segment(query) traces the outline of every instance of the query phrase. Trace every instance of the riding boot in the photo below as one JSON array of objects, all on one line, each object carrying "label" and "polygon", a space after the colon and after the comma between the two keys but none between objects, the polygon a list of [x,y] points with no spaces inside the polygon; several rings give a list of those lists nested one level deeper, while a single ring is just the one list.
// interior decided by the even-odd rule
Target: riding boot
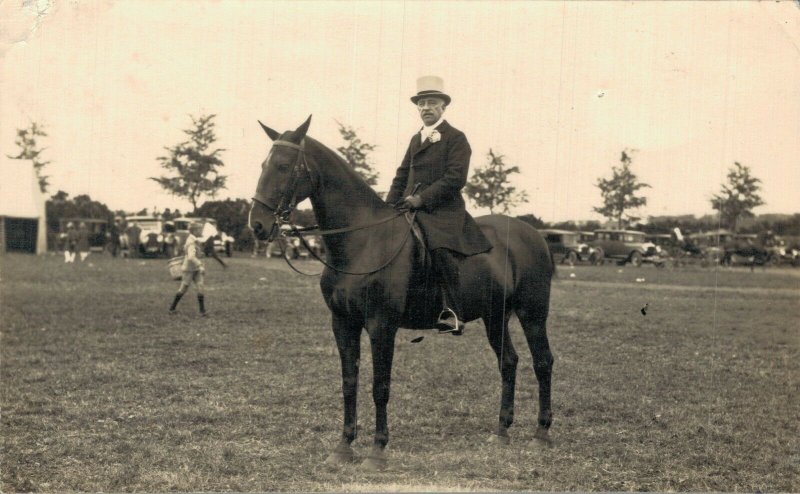
[{"label": "riding boot", "polygon": [[183,295],[183,294],[179,292],[175,294],[174,298],[169,310],[170,314],[174,314],[176,310],[176,308]]},{"label": "riding boot", "polygon": [[437,320],[436,327],[441,334],[447,332],[457,335],[462,334],[464,327],[462,318],[463,314],[458,294],[459,280],[459,267],[453,253],[447,249],[436,249],[431,252],[434,269],[436,273],[442,294],[444,307]]},{"label": "riding boot", "polygon": [[205,308],[204,301],[204,295],[202,294],[198,294],[197,297],[200,313],[203,317],[207,315]]}]

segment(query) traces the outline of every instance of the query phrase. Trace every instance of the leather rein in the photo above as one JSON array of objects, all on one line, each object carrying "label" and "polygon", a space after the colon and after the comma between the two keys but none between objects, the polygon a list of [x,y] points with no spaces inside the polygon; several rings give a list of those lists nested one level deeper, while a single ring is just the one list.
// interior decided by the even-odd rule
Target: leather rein
[{"label": "leather rein", "polygon": [[[289,217],[297,205],[297,190],[300,178],[303,172],[307,175],[312,186],[312,194],[320,185],[312,173],[305,156],[305,140],[301,141],[300,145],[280,139],[273,142],[273,146],[284,146],[298,151],[297,157],[292,167],[288,185],[281,195],[280,201],[276,207],[270,206],[258,190],[253,200],[273,213],[274,221],[267,240],[270,244],[279,235],[283,237],[289,236],[290,232],[284,232],[281,227],[287,223],[290,227],[291,236],[298,237],[303,245],[313,257],[327,267],[338,273],[353,275],[368,275],[376,273],[384,269],[396,259],[402,251],[413,231],[413,224],[416,213],[412,212],[397,211],[394,215],[362,225],[351,226],[334,229],[321,230],[318,226],[299,228],[289,223]],[[404,214],[409,224],[408,230],[397,250],[387,261],[377,268],[362,272],[353,272],[340,269],[332,265],[318,256],[305,240],[304,235],[331,235],[345,233],[365,229],[391,221]],[[306,273],[299,270],[292,264],[286,254],[285,248],[281,244],[281,255],[294,271],[305,276],[318,276],[322,273]]]}]

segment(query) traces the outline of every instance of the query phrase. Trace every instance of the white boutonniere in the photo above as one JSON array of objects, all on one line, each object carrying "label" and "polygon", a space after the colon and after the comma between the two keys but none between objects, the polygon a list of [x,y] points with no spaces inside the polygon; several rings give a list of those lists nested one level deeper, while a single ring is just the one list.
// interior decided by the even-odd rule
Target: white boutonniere
[{"label": "white boutonniere", "polygon": [[435,143],[440,141],[441,139],[441,135],[437,130],[433,130],[429,136],[428,139],[431,143]]}]

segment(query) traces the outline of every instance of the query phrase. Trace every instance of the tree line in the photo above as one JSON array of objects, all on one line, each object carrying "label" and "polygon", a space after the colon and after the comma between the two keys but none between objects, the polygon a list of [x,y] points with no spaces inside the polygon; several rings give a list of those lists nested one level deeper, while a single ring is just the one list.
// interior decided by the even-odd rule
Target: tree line
[{"label": "tree line", "polygon": [[[156,158],[165,172],[159,177],[149,177],[172,195],[188,201],[192,206],[192,215],[214,217],[222,229],[238,238],[243,231],[248,201],[243,199],[213,200],[226,185],[227,176],[222,174],[224,148],[216,147],[214,114],[191,116],[191,126],[183,131],[188,138],[172,146],[165,147],[165,154]],[[492,213],[508,213],[517,206],[528,202],[527,191],[519,190],[512,184],[512,176],[520,173],[519,167],[507,164],[506,157],[490,148],[483,163],[475,167],[464,189],[465,196],[476,206],[487,209]],[[643,191],[651,186],[640,181],[632,169],[634,150],[624,149],[617,165],[612,166],[610,178],[599,177],[596,183],[601,195],[601,204],[592,210],[615,223],[619,229],[635,226],[640,219],[635,213],[648,203]],[[760,195],[761,181],[753,175],[749,167],[735,161],[719,191],[711,197],[711,206],[717,213],[716,225],[739,231],[745,220],[754,218],[753,209],[765,203]],[[356,129],[337,121],[338,130],[344,143],[336,150],[370,186],[377,184],[378,176],[369,155],[377,147],[361,139]],[[43,170],[51,162],[44,159],[41,138],[48,137],[42,125],[33,122],[26,128],[17,130],[16,144],[19,149],[17,154],[8,158],[27,159],[33,162],[42,192],[47,192],[49,181]],[[55,214],[113,218],[114,213],[85,195],[76,196],[71,202],[65,192],[60,191],[48,201],[48,223],[58,223]],[[570,222],[546,224],[532,214],[518,216],[537,227],[570,227]],[[305,223],[313,214],[298,212],[298,223]],[[599,222],[591,222],[583,228],[600,226]],[[794,230],[790,223],[783,230]]]}]

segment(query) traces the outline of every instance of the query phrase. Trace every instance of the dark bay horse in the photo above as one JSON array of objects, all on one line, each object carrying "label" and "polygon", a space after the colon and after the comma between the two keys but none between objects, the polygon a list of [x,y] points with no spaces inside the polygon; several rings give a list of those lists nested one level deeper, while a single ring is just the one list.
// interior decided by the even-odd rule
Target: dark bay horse
[{"label": "dark bay horse", "polygon": [[[370,470],[386,468],[387,460],[384,449],[388,442],[387,408],[396,331],[400,328],[431,329],[441,308],[439,288],[427,278],[424,246],[412,236],[408,219],[383,201],[338,154],[306,135],[311,117],[294,131],[280,133],[260,124],[274,144],[263,164],[248,223],[261,240],[274,239],[280,223],[299,202],[309,197],[321,230],[335,230],[324,236],[327,258],[320,284],[323,297],[332,314],[332,327],[341,362],[344,415],[342,439],[325,462],[331,464],[350,462],[355,458],[351,445],[357,434],[357,396],[361,334],[365,328],[371,343],[373,370],[373,398],[376,409],[376,428],[372,450],[361,466]],[[499,424],[491,440],[508,443],[508,429],[513,423],[517,357],[507,326],[512,313],[518,316],[533,358],[533,366],[539,385],[539,413],[536,440],[550,445],[552,356],[546,332],[553,262],[542,236],[528,224],[506,216],[494,215],[477,218],[477,222],[493,246],[491,251],[460,260],[460,291],[465,322],[482,318],[491,347],[497,355],[502,385]]]}]

